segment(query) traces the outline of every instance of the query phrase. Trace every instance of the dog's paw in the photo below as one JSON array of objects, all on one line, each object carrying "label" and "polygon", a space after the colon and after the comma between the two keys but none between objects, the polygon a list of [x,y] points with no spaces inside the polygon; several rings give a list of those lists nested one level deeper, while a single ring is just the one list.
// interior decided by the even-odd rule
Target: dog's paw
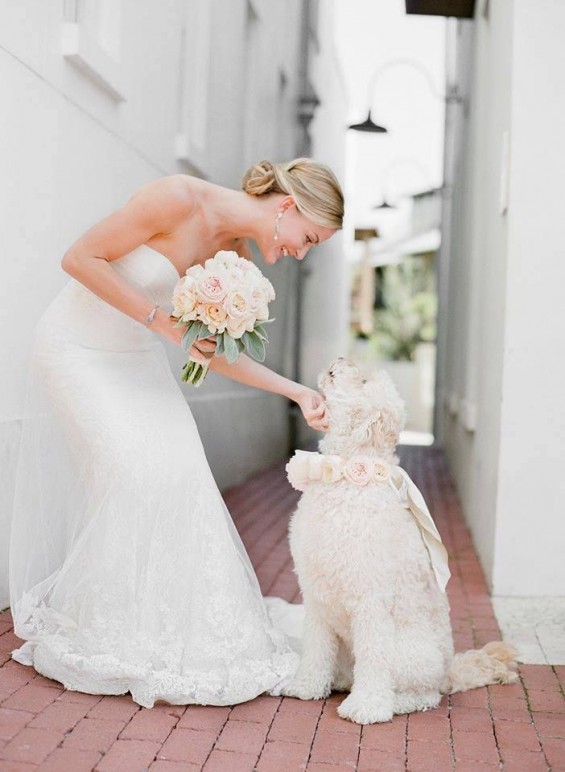
[{"label": "dog's paw", "polygon": [[343,718],[359,724],[369,724],[387,722],[392,720],[394,714],[392,700],[373,696],[351,693],[337,708],[338,715]]},{"label": "dog's paw", "polygon": [[518,673],[514,671],[508,670],[498,674],[495,678],[495,682],[499,684],[511,684],[516,683],[519,679]]},{"label": "dog's paw", "polygon": [[331,687],[326,684],[317,683],[313,681],[302,679],[297,679],[285,684],[277,689],[277,694],[269,693],[273,696],[280,696],[295,697],[304,700],[313,700],[324,699],[330,695],[331,691]]},{"label": "dog's paw", "polygon": [[396,694],[394,700],[394,713],[398,715],[403,714],[411,713],[419,711],[426,711],[437,707],[441,700],[441,694],[438,692],[430,691],[421,693],[413,692],[401,692]]}]

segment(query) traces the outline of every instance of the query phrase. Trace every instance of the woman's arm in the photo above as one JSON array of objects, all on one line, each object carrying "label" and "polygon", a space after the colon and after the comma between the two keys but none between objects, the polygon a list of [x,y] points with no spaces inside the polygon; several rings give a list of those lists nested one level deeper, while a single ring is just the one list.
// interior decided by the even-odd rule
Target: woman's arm
[{"label": "woman's arm", "polygon": [[[67,250],[61,262],[63,269],[99,297],[138,322],[143,323],[155,304],[141,292],[132,286],[110,265],[111,261],[120,257],[147,241],[156,234],[170,232],[191,213],[194,201],[186,181],[177,175],[159,179],[145,185],[122,207],[91,227]],[[158,309],[151,324],[151,329],[180,345],[183,330],[175,327],[167,312],[162,309]],[[194,348],[191,352],[197,358],[206,359]]]},{"label": "woman's arm", "polygon": [[318,392],[284,377],[273,371],[244,354],[240,354],[237,361],[230,365],[224,356],[212,357],[209,363],[209,369],[242,383],[257,388],[285,396],[294,401],[300,406],[306,421],[310,427],[320,431],[328,429],[328,417],[326,407],[322,397]]}]

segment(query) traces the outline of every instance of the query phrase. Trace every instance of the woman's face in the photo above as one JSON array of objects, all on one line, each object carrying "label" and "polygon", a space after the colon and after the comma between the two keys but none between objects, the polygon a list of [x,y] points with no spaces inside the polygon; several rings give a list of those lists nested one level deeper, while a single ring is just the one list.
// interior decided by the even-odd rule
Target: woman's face
[{"label": "woman's face", "polygon": [[[300,213],[291,197],[286,197],[277,212],[282,212],[282,216],[278,219],[272,220],[266,227],[264,243],[259,245],[265,262],[272,265],[284,257],[291,256],[298,260],[302,260],[313,245],[322,243],[332,236],[337,230],[316,224]],[[278,222],[278,240],[274,239],[276,222]]]}]

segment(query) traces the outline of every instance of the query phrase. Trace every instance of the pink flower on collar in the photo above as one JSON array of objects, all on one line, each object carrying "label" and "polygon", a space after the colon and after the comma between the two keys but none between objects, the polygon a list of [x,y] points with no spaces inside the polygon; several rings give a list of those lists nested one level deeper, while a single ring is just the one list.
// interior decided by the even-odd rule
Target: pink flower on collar
[{"label": "pink flower on collar", "polygon": [[373,478],[375,482],[379,483],[383,483],[387,481],[390,477],[390,470],[388,465],[383,462],[375,461],[374,464]]},{"label": "pink flower on collar", "polygon": [[350,482],[357,485],[367,485],[371,480],[373,476],[373,471],[374,463],[372,459],[362,456],[354,456],[344,463],[343,470],[344,477]]}]

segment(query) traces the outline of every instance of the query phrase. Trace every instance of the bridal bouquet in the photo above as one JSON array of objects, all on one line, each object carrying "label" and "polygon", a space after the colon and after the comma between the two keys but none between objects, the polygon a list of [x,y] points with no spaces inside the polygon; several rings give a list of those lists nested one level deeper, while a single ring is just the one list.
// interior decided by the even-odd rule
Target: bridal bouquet
[{"label": "bridal bouquet", "polygon": [[[245,350],[251,357],[259,361],[264,361],[267,338],[263,325],[269,322],[268,303],[276,298],[273,286],[252,262],[239,256],[236,252],[221,251],[201,265],[196,265],[188,268],[185,275],[177,283],[173,292],[173,317],[178,319],[176,327],[185,326],[182,341],[183,348],[188,351],[196,341],[215,335],[216,343],[215,356],[225,355],[230,364],[236,361],[240,353]],[[183,367],[182,379],[198,387],[207,375],[208,365],[196,361],[189,356],[189,360]]]}]

